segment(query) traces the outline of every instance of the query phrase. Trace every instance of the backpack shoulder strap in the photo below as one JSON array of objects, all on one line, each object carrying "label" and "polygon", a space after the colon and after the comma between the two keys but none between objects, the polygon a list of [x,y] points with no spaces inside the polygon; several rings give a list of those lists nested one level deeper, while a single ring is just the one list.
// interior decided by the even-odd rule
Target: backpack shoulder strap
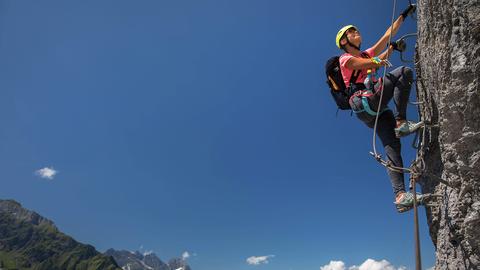
[{"label": "backpack shoulder strap", "polygon": [[[352,74],[349,81],[349,86],[348,84],[347,88],[350,87],[351,84],[355,83],[357,79],[360,74],[360,70],[354,70],[352,73]],[[365,52],[361,52],[361,58],[369,58],[369,55]]]}]

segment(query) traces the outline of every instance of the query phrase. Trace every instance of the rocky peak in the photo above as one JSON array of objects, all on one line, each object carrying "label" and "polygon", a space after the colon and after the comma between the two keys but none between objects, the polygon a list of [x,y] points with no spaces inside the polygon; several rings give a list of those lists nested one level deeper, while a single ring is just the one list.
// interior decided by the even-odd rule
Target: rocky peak
[{"label": "rocky peak", "polygon": [[154,268],[155,269],[159,269],[166,270],[168,269],[168,265],[166,264],[157,257],[154,253],[150,253],[145,255],[143,260],[145,263],[146,264]]},{"label": "rocky peak", "polygon": [[191,270],[191,268],[187,265],[185,260],[178,258],[174,258],[169,261],[168,264],[171,270]]},{"label": "rocky peak", "polygon": [[53,222],[28,209],[24,209],[19,203],[12,200],[0,200],[0,249],[2,253],[0,257],[0,265],[4,265],[5,269],[67,269],[65,266],[68,265],[68,269],[76,270],[86,269],[97,270],[119,270],[118,266],[111,257],[104,256],[97,251],[93,246],[83,244],[76,241],[72,238],[62,233],[54,226]]},{"label": "rocky peak", "polygon": [[169,265],[165,263],[154,253],[150,253],[142,254],[137,251],[133,252],[124,250],[118,251],[110,249],[105,252],[105,255],[112,256],[117,263],[122,269],[127,270],[172,270]]},{"label": "rocky peak", "polygon": [[53,222],[41,216],[35,212],[23,208],[21,204],[13,200],[0,200],[0,212],[6,213],[12,216],[17,220],[27,222],[33,225],[46,225],[50,226],[55,227]]}]

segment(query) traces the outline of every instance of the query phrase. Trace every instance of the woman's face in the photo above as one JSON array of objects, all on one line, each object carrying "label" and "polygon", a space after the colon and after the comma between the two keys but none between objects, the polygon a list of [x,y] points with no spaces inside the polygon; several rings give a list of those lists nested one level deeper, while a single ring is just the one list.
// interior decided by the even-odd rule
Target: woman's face
[{"label": "woman's face", "polygon": [[362,40],[361,36],[359,32],[359,31],[354,28],[349,28],[351,29],[347,30],[346,35],[348,38],[348,39],[353,45],[358,46],[361,44]]}]

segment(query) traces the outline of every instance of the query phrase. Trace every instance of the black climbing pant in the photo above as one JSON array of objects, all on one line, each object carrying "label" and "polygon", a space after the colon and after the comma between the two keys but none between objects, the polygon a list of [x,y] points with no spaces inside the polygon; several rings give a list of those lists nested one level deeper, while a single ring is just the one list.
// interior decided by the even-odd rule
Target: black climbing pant
[{"label": "black climbing pant", "polygon": [[[386,74],[385,79],[383,95],[381,109],[386,108],[393,96],[396,112],[395,119],[406,119],[406,114],[407,108],[411,87],[413,80],[413,73],[411,69],[407,67],[401,66]],[[372,105],[372,109],[376,110],[378,107],[378,103],[380,100],[381,91],[377,91],[373,97],[368,102]]]},{"label": "black climbing pant", "polygon": [[[387,158],[394,166],[399,167],[403,167],[403,162],[401,154],[401,144],[400,139],[396,138],[394,130],[396,123],[395,119],[391,110],[387,110],[379,116],[377,127],[377,134],[380,139],[381,140],[385,150]],[[387,172],[389,176],[392,186],[394,194],[396,195],[400,192],[405,192],[404,175],[403,173],[393,171],[387,168]],[[372,124],[371,122],[366,125],[373,128],[374,123],[375,119]]]},{"label": "black climbing pant", "polygon": [[[391,162],[393,166],[399,167],[403,167],[403,161],[401,155],[401,146],[400,139],[396,138],[394,130],[396,126],[396,119],[406,119],[406,113],[411,87],[413,80],[413,73],[411,69],[407,67],[399,67],[385,75],[385,80],[382,101],[381,110],[387,108],[389,102],[393,97],[396,109],[396,113],[395,117],[391,110],[387,110],[380,114],[377,125],[377,134],[383,144],[387,158]],[[387,168],[387,172],[389,176],[392,186],[395,195],[405,191],[404,177],[404,173],[395,172]],[[375,121],[375,117],[364,111],[356,114],[358,118],[370,128],[374,128]],[[368,102],[372,110],[377,111],[380,100],[381,91],[377,91],[373,95],[368,97]],[[353,108],[359,108],[363,107],[359,98],[355,104],[351,104]]]}]

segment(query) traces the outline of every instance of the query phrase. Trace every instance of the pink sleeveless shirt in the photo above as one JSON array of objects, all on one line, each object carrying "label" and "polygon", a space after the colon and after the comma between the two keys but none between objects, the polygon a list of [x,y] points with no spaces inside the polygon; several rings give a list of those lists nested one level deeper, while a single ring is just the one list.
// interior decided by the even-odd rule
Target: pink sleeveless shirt
[{"label": "pink sleeveless shirt", "polygon": [[[346,64],[351,58],[356,57],[349,53],[345,53],[341,55],[339,59],[341,71],[345,85],[348,87],[349,85],[350,78],[354,70],[348,69],[346,66]],[[367,75],[367,69],[362,69],[355,83],[363,83]],[[370,48],[364,51],[370,58],[374,57],[374,52],[373,48]],[[373,69],[372,72],[376,72]]]}]

